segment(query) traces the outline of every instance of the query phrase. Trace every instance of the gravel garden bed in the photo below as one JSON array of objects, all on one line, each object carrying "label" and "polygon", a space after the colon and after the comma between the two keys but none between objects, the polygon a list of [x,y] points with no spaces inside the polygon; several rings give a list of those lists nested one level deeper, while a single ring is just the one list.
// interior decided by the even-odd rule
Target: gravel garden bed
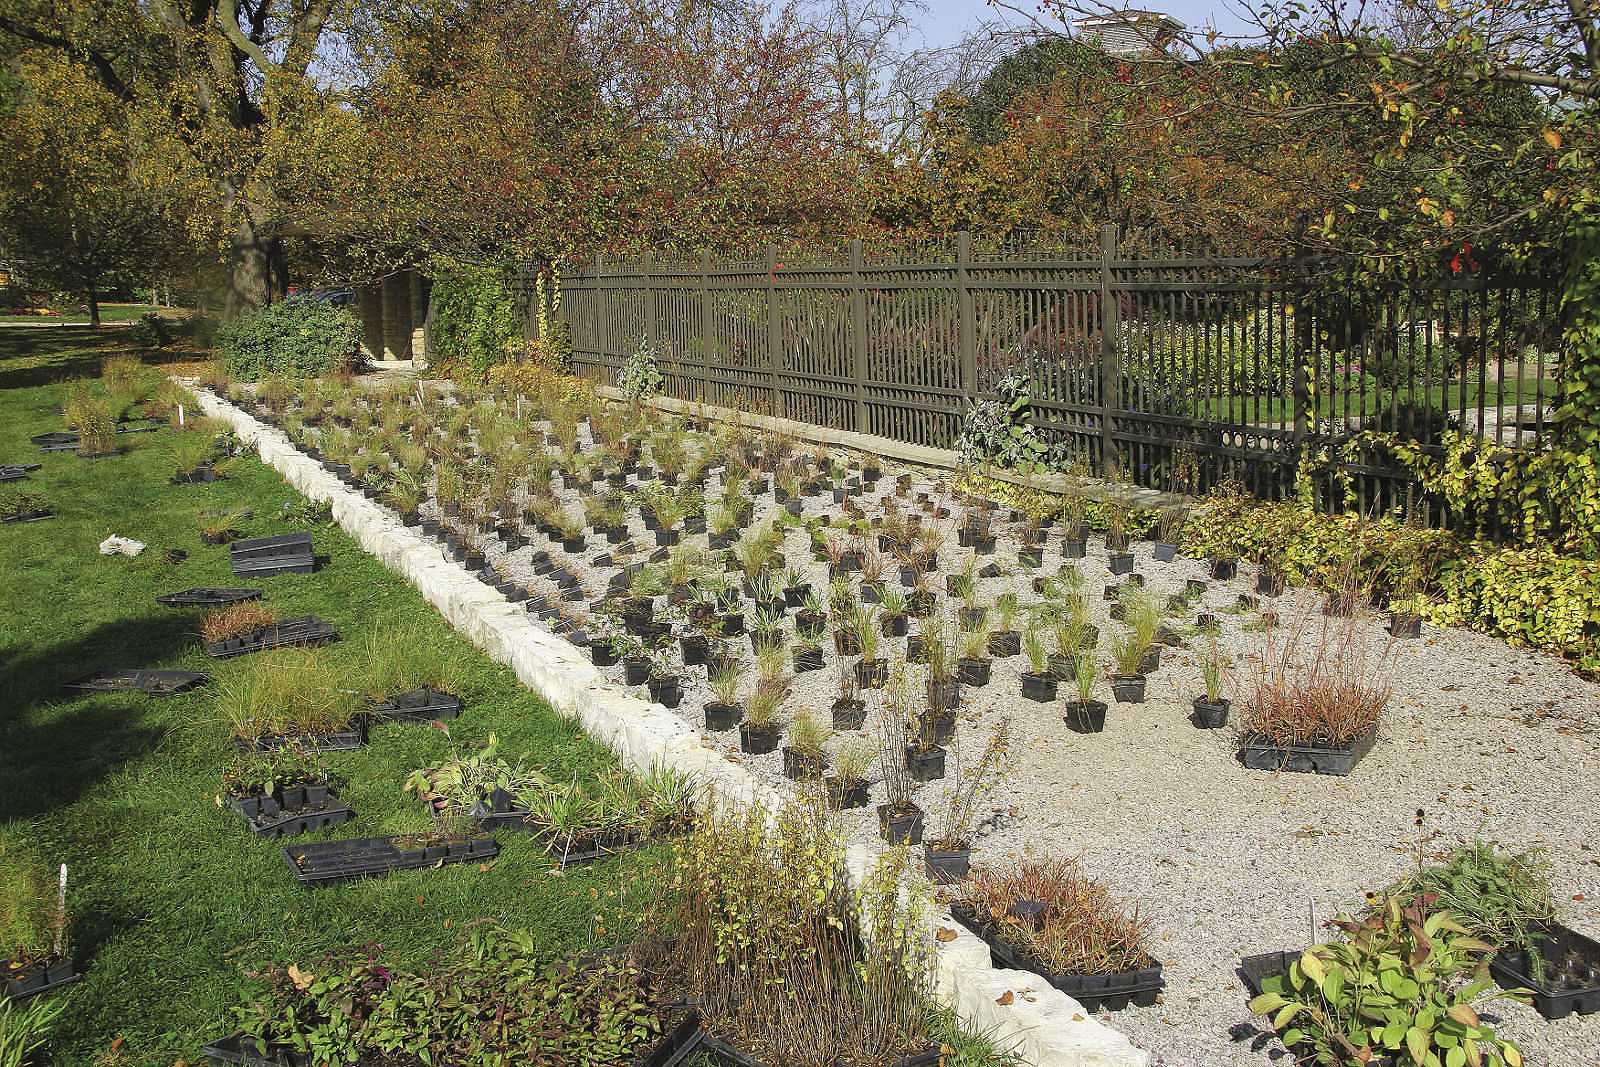
[{"label": "gravel garden bed", "polygon": [[[1109,706],[1102,732],[1078,733],[1063,721],[1076,685],[1064,679],[1054,701],[1023,698],[1028,649],[994,648],[986,684],[960,685],[946,777],[919,786],[914,794],[934,834],[957,787],[1009,723],[1003,778],[977,793],[970,823],[974,862],[1000,862],[1031,853],[1070,854],[1147,920],[1167,986],[1158,1004],[1120,1009],[1111,1022],[1165,1065],[1255,1064],[1279,1045],[1234,972],[1241,957],[1329,940],[1325,921],[1414,869],[1419,854],[1436,855],[1476,836],[1546,849],[1552,886],[1567,923],[1590,936],[1600,930],[1600,849],[1581,793],[1599,779],[1600,688],[1551,659],[1477,634],[1424,627],[1419,637],[1391,639],[1376,613],[1328,621],[1322,594],[1296,589],[1260,596],[1253,564],[1220,581],[1204,559],[1156,560],[1150,541],[1132,542],[1132,578],[1095,533],[1081,559],[1069,557],[1061,521],[1043,528],[1034,566],[1028,515],[983,503],[928,472],[895,468],[878,472],[788,443],[676,435],[689,451],[744,449],[757,469],[746,483],[753,510],[738,521],[747,561],[751,531],[774,529],[780,588],[734,599],[746,631],[707,646],[730,656],[746,699],[760,670],[755,644],[800,647],[798,595],[783,601],[780,589],[806,587],[823,599],[852,550],[883,563],[885,588],[930,592],[951,636],[960,632],[961,612],[1016,598],[1015,631],[1043,628],[1074,602],[1097,633],[1087,690]],[[458,555],[562,629],[578,629],[593,643],[622,628],[624,603],[604,607],[603,594],[627,583],[624,570],[654,560],[664,584],[649,622],[692,636],[690,580],[713,602],[713,574],[727,566],[689,515],[657,514],[677,535],[657,538],[634,504],[656,492],[654,472],[621,462],[607,469],[573,458],[618,451],[586,421],[563,449],[551,424],[509,428],[447,398],[426,412],[450,454],[566,456],[521,467],[507,485],[492,484],[492,465],[478,491],[415,494],[412,520],[455,531]],[[1237,731],[1196,729],[1190,703],[1206,691],[1201,666],[1213,635],[1228,667],[1224,688],[1238,700],[1298,634],[1300,657],[1314,657],[1325,641],[1366,648],[1393,686],[1371,749],[1347,775],[1276,773],[1241,766]],[[842,653],[831,626],[816,643],[821,669],[783,672],[779,720],[790,723],[804,711],[824,722],[841,694],[861,699],[866,718],[824,748],[839,763],[848,748],[893,754],[906,739],[902,721],[922,700],[926,667],[907,664],[907,645],[928,632],[917,619],[877,641],[888,687],[848,684],[862,656]],[[1112,700],[1111,651],[1128,631],[1113,614],[1132,610],[1128,582],[1163,609],[1164,647],[1141,704]],[[1600,1015],[1546,1022],[1523,1004],[1494,1001],[1500,1035],[1518,1041],[1530,1063],[1577,1064],[1600,1042]],[[678,690],[638,685],[700,729],[714,694],[708,667],[674,655],[654,668]],[[296,438],[324,449],[346,479],[376,492],[383,480],[356,471],[363,414],[358,404],[332,434],[290,419]],[[761,756],[742,750],[740,730],[704,730],[703,743],[776,783],[798,762],[782,744]],[[911,586],[878,532],[916,516],[926,572]],[[585,498],[620,489],[627,530],[608,537],[582,518]],[[861,839],[879,836],[877,806],[888,801],[881,763],[868,776],[867,804],[844,812]],[[404,435],[418,412],[383,410],[365,418],[375,435],[380,419]],[[698,497],[721,499],[727,467],[713,463]],[[795,470],[787,503],[761,464]],[[992,547],[961,528],[977,516],[989,519]],[[954,577],[971,571],[973,592],[952,595]],[[628,662],[602,667],[610,680],[625,682]],[[548,492],[528,494],[543,469],[551,473]],[[859,510],[855,531],[842,526],[846,504]],[[569,517],[566,530],[533,512]],[[843,572],[858,597],[863,574]],[[727,575],[737,589],[748,576],[736,569]]]}]

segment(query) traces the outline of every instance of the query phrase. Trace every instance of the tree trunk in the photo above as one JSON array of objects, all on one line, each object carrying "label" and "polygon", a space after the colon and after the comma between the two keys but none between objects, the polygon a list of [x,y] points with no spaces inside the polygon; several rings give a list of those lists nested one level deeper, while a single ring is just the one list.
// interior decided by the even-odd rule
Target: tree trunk
[{"label": "tree trunk", "polygon": [[92,284],[86,290],[86,302],[90,319],[90,328],[98,328],[101,324],[101,318],[97,290]]},{"label": "tree trunk", "polygon": [[224,312],[225,317],[231,319],[249,310],[270,303],[282,294],[284,281],[284,252],[280,238],[265,235],[270,229],[269,220],[255,218],[252,213],[241,219],[231,240],[229,287]]}]

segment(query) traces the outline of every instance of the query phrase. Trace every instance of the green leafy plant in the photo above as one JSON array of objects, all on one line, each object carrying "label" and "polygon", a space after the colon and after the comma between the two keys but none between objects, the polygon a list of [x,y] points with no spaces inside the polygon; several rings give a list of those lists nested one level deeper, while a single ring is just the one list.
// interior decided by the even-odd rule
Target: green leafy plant
[{"label": "green leafy plant", "polygon": [[1502,948],[1526,946],[1528,929],[1558,917],[1547,876],[1549,865],[1538,848],[1518,854],[1503,852],[1496,842],[1477,839],[1454,850],[1443,862],[1422,863],[1414,874],[1390,890],[1390,894],[1406,900],[1418,896],[1430,897],[1435,907],[1446,909],[1472,936]]},{"label": "green leafy plant", "polygon": [[257,653],[218,681],[214,703],[220,716],[231,725],[236,738],[252,740],[263,735],[281,737],[331,732],[346,728],[360,711],[360,696],[348,688],[342,666],[323,653],[308,649],[286,648]]},{"label": "green leafy plant", "polygon": [[1388,1056],[1399,1067],[1520,1067],[1523,1061],[1516,1044],[1497,1038],[1474,1007],[1492,987],[1481,955],[1493,947],[1474,937],[1446,910],[1432,910],[1432,896],[1424,894],[1405,899],[1391,895],[1378,900],[1364,919],[1337,918],[1333,923],[1347,939],[1311,947],[1290,963],[1286,974],[1267,978],[1249,1007],[1257,1015],[1269,1015],[1287,1046],[1327,1067],[1362,1067],[1377,1057]]},{"label": "green leafy plant", "polygon": [[45,1047],[54,1023],[66,1011],[67,1001],[60,998],[40,997],[21,1003],[8,997],[0,1000],[0,1067],[28,1067],[36,1062],[35,1054]]},{"label": "green leafy plant", "polygon": [[[224,767],[221,776],[222,793],[226,796],[240,797],[275,794],[285,787],[329,782],[330,774],[326,760],[315,750],[305,745],[290,743],[268,749],[247,749],[236,753]],[[225,797],[219,795],[217,803],[222,804]]]},{"label": "green leafy plant", "polygon": [[521,344],[521,326],[507,279],[507,270],[497,265],[477,265],[442,259],[433,264],[434,285],[431,291],[433,356],[436,363],[460,363],[482,372],[494,365],[504,363]]},{"label": "green leafy plant", "polygon": [[631,403],[639,404],[658,395],[666,381],[658,366],[659,351],[646,340],[641,340],[634,350],[627,358],[617,377],[617,386]]},{"label": "green leafy plant", "polygon": [[51,876],[51,870],[31,850],[9,843],[0,843],[0,959],[17,968],[40,962],[59,949],[65,926],[65,916],[58,907],[57,883]]},{"label": "green leafy plant", "polygon": [[309,299],[288,299],[260,307],[223,323],[216,332],[216,343],[230,375],[241,381],[254,381],[271,372],[297,377],[314,377],[355,367],[360,361],[360,325],[351,314],[324,301]]}]

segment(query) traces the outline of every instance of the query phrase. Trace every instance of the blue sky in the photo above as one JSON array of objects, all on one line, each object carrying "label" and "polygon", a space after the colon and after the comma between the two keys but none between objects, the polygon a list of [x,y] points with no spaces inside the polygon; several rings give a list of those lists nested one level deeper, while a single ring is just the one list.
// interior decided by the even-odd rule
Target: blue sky
[{"label": "blue sky", "polygon": [[[973,25],[986,18],[998,18],[1020,27],[1027,25],[1016,13],[988,7],[983,0],[926,0],[930,12],[921,18],[920,28],[930,46],[942,46],[956,43]],[[1245,32],[1245,24],[1235,11],[1245,6],[1233,0],[1216,0],[1139,0],[1127,6],[1168,13],[1196,31],[1214,24],[1224,35]],[[1036,0],[1015,0],[1015,6],[1028,10],[1034,10]]]}]

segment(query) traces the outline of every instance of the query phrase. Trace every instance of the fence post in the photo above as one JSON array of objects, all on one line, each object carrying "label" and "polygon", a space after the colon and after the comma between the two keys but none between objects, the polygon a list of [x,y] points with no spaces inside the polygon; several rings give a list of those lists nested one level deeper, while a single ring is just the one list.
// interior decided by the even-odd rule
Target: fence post
[{"label": "fence post", "polygon": [[596,253],[594,264],[594,279],[597,334],[597,368],[601,381],[609,383],[608,373],[611,366],[611,311],[604,280],[604,254]]},{"label": "fence post", "polygon": [[784,409],[780,384],[780,371],[782,339],[778,299],[776,285],[776,272],[779,266],[776,247],[769,242],[766,246],[766,263],[768,268],[767,297],[766,365],[770,384],[770,412],[774,417],[784,418]]},{"label": "fence post", "polygon": [[976,319],[975,300],[971,285],[971,233],[962,229],[957,236],[957,266],[960,362],[958,387],[970,403],[978,400]]},{"label": "fence post", "polygon": [[1100,474],[1108,474],[1120,449],[1113,435],[1113,413],[1120,402],[1120,355],[1117,344],[1118,314],[1116,296],[1112,288],[1112,266],[1117,244],[1117,226],[1107,222],[1100,227],[1100,319],[1099,388]]},{"label": "fence post", "polygon": [[857,237],[850,244],[851,297],[852,304],[851,329],[852,362],[855,391],[855,408],[854,431],[862,433],[870,432],[870,421],[867,402],[866,385],[868,374],[867,341],[867,296],[863,281],[863,242]]},{"label": "fence post", "polygon": [[702,381],[703,399],[710,403],[720,403],[721,395],[720,390],[713,390],[710,375],[711,370],[714,332],[714,303],[709,285],[709,278],[711,267],[711,252],[703,249],[701,253],[698,277],[701,308],[701,335]]}]

